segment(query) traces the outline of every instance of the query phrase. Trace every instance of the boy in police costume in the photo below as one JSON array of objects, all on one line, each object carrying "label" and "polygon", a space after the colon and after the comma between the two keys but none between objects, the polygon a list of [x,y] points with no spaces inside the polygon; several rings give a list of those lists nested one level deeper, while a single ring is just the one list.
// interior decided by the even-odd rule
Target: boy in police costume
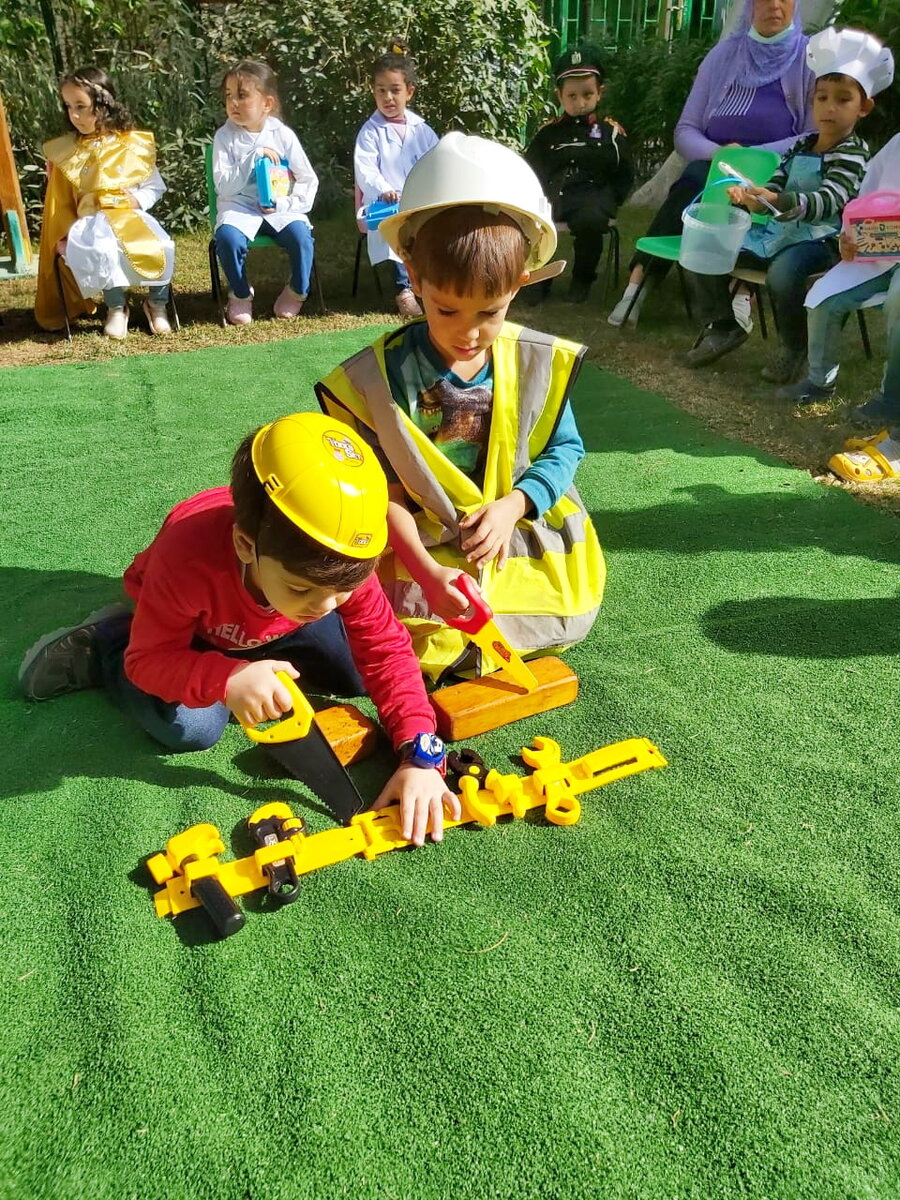
[{"label": "boy in police costume", "polygon": [[[526,159],[535,171],[551,203],[554,221],[567,223],[573,237],[574,259],[569,298],[575,303],[586,301],[602,254],[604,235],[632,186],[634,174],[631,150],[625,130],[609,116],[599,116],[598,109],[603,98],[605,74],[597,47],[585,44],[564,53],[553,66],[557,99],[564,113],[540,129],[524,153]],[[550,289],[547,282],[541,291]]]},{"label": "boy in police costume", "polygon": [[445,803],[456,820],[460,816],[458,799],[447,790],[442,774],[443,750],[409,637],[395,617],[374,572],[387,540],[387,485],[374,454],[341,423],[317,413],[286,416],[246,437],[233,458],[230,486],[206,490],[176,505],[149,547],[136,556],[123,578],[131,606],[112,605],[71,627],[46,635],[26,653],[18,675],[28,699],[44,700],[87,687],[104,687],[115,703],[169,751],[203,750],[217,743],[232,713],[247,726],[278,718],[291,709],[291,697],[276,673],[284,671],[308,689],[347,696],[368,692],[402,761],[374,805],[400,801],[404,836],[421,845],[427,829],[440,841]]},{"label": "boy in police costume", "polygon": [[506,321],[507,310],[521,286],[558,274],[562,264],[547,266],[557,245],[550,206],[533,171],[519,155],[488,140],[450,132],[415,164],[407,179],[398,214],[381,223],[381,233],[405,262],[425,314],[346,361],[316,387],[323,409],[347,422],[379,449],[390,483],[389,538],[394,554],[386,557],[379,572],[395,611],[410,631],[424,673],[434,681],[448,673],[483,669],[465,634],[443,623],[465,611],[469,603],[454,583],[462,570],[474,578],[508,641],[521,653],[561,649],[585,638],[597,614],[605,576],[601,547],[572,479],[584,451],[568,398],[586,348]]}]

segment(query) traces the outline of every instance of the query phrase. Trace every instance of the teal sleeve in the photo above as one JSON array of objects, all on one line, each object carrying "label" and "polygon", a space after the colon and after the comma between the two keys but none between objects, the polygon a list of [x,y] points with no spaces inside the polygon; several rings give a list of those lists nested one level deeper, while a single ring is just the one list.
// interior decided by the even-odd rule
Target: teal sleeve
[{"label": "teal sleeve", "polygon": [[546,448],[515,483],[514,487],[522,492],[531,500],[534,510],[529,516],[541,516],[549,510],[573,484],[577,467],[584,455],[584,447],[569,402],[563,408],[557,426]]}]

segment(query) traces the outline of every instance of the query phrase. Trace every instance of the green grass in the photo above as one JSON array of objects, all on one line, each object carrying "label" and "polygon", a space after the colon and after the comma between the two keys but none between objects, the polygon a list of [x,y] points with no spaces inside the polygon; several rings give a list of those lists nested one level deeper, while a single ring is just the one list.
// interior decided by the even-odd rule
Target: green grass
[{"label": "green grass", "polygon": [[[14,669],[29,642],[114,594],[121,571],[177,498],[223,480],[232,447],[247,429],[288,409],[311,406],[314,378],[375,335],[372,328],[294,340],[5,371],[3,460],[4,754],[0,947],[2,951],[0,1196],[14,1200],[272,1200],[335,1196],[477,1200],[537,1196],[620,1200],[893,1200],[900,1192],[900,994],[900,871],[897,864],[896,585],[900,525],[764,454],[723,438],[659,397],[589,367],[577,386],[576,413],[589,451],[578,480],[609,560],[605,608],[590,638],[569,655],[582,683],[578,704],[473,740],[488,762],[504,771],[533,734],[557,736],[567,757],[634,734],[652,738],[671,764],[585,796],[581,824],[557,829],[538,818],[449,832],[442,845],[337,865],[307,878],[297,904],[273,913],[250,897],[246,929],[225,943],[210,941],[201,914],[157,921],[142,860],[192,821],[213,821],[233,854],[248,851],[240,823],[261,802],[285,799],[321,830],[328,818],[233,728],[206,754],[163,755],[94,692],[31,706],[18,697]],[[356,773],[368,796],[391,769],[383,754]]]}]

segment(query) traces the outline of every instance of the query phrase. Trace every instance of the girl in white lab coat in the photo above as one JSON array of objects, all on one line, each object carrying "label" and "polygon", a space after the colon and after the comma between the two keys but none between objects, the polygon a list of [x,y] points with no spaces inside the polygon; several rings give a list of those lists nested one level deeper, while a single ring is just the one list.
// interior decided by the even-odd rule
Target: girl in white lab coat
[{"label": "girl in white lab coat", "polygon": [[[378,200],[388,203],[398,202],[407,175],[416,161],[438,141],[437,135],[423,119],[407,107],[416,91],[415,66],[405,43],[396,38],[388,52],[374,63],[371,74],[371,85],[377,109],[359,130],[354,151],[355,182],[364,207]],[[390,261],[397,308],[401,315],[408,318],[421,315],[421,310],[410,287],[410,280],[404,265],[377,230],[368,232],[368,252],[372,265]]]},{"label": "girl in white lab coat", "polygon": [[[223,95],[228,121],[215,133],[212,162],[213,179],[217,197],[216,250],[229,286],[227,317],[231,324],[242,325],[251,323],[253,292],[246,275],[245,264],[249,244],[260,232],[271,237],[289,254],[291,277],[274,303],[274,315],[280,318],[298,317],[309,291],[314,251],[311,223],[308,217],[317,192],[318,179],[295,133],[281,121],[276,75],[266,64],[246,59],[228,71],[223,80]],[[274,207],[262,208],[256,180],[256,162],[263,157],[277,165],[286,158],[291,180],[290,194],[276,198]]]}]

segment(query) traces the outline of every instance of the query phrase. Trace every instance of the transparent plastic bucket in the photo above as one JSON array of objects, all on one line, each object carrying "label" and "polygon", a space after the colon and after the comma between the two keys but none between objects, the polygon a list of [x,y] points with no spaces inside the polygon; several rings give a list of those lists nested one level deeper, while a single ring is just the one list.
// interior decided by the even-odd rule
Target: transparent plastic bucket
[{"label": "transparent plastic bucket", "polygon": [[688,206],[682,214],[683,230],[679,253],[679,263],[685,269],[699,274],[710,275],[728,274],[733,270],[744,239],[751,226],[751,215],[746,211],[735,206],[705,202],[695,202]]}]

